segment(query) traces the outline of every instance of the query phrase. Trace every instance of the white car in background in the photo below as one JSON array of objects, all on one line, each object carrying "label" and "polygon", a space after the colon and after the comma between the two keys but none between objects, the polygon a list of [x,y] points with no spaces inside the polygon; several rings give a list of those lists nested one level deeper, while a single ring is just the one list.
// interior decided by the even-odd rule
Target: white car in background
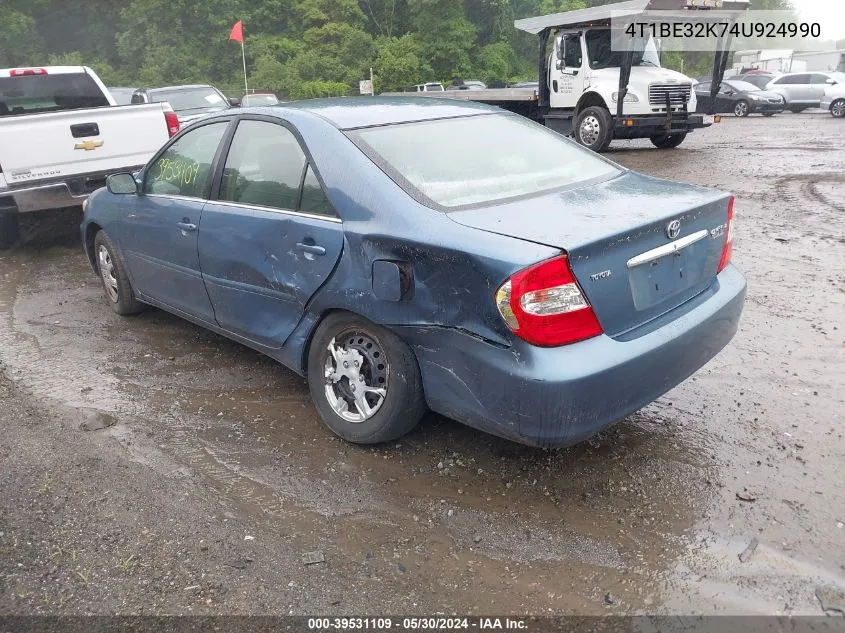
[{"label": "white car in background", "polygon": [[829,111],[836,118],[845,118],[845,81],[837,83],[829,84],[821,101],[820,107]]}]

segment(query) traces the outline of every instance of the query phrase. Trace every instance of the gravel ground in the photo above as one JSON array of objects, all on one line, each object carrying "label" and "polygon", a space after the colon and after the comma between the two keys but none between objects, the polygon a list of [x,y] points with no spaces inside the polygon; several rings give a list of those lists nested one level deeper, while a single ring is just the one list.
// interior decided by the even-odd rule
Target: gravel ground
[{"label": "gravel ground", "polygon": [[387,446],[361,449],[336,440],[318,423],[303,380],[260,355],[156,310],[125,320],[111,313],[75,239],[76,213],[55,214],[54,224],[73,238],[55,243],[43,237],[0,258],[0,614],[286,614],[483,613],[526,614],[737,613],[822,614],[817,592],[845,589],[845,482],[841,475],[845,390],[845,126],[823,113],[735,119],[693,135],[676,151],[659,151],[640,141],[618,143],[610,157],[643,173],[724,188],[737,194],[736,262],[749,279],[749,297],[740,332],[732,344],[703,370],[654,404],[587,443],[566,450],[540,451],[493,438],[432,414],[407,438]]}]

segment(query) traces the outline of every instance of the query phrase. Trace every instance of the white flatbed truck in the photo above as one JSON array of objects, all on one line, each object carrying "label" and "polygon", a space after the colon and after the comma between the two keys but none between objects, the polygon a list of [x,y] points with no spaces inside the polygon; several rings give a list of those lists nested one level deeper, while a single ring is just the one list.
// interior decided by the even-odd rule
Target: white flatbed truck
[{"label": "white flatbed truck", "polygon": [[[652,38],[640,39],[626,51],[613,50],[611,20],[623,14],[632,20],[645,11],[660,10],[689,11],[691,21],[704,18],[710,8],[739,13],[748,9],[749,0],[628,0],[623,2],[568,12],[517,20],[515,28],[537,35],[540,39],[538,67],[540,80],[539,89],[517,88],[427,93],[384,93],[390,96],[410,96],[448,98],[488,103],[533,119],[565,135],[572,135],[581,144],[595,151],[605,151],[613,139],[649,138],[657,148],[674,148],[681,144],[692,130],[711,126],[719,118],[713,113],[696,114],[696,98],[692,79],[678,72],[661,67],[657,48]],[[712,89],[715,100],[727,67],[731,38],[719,39],[714,59]]]}]

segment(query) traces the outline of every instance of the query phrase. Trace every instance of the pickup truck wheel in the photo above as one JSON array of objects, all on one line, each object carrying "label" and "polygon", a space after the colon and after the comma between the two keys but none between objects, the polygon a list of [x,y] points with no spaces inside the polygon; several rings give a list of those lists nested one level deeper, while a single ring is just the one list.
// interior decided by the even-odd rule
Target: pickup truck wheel
[{"label": "pickup truck wheel", "polygon": [[415,356],[408,346],[394,334],[350,313],[335,313],[327,317],[316,330],[309,349],[307,375],[311,396],[322,419],[332,432],[351,443],[372,444],[386,442],[402,437],[417,425],[426,409],[420,373]]},{"label": "pickup truck wheel", "polygon": [[590,106],[581,111],[577,116],[574,131],[575,138],[578,143],[596,152],[601,152],[607,149],[613,138],[613,121],[609,111],[605,108],[600,106]]},{"label": "pickup truck wheel", "polygon": [[688,133],[684,132],[683,133],[669,134],[660,134],[649,137],[654,146],[661,149],[670,149],[678,147],[685,139]]},{"label": "pickup truck wheel", "polygon": [[6,250],[12,247],[19,239],[19,225],[17,213],[2,213],[0,216],[0,250]]},{"label": "pickup truck wheel", "polygon": [[845,118],[845,99],[837,99],[832,103],[830,107],[830,111],[833,117],[838,118]]},{"label": "pickup truck wheel", "polygon": [[111,241],[106,233],[101,230],[96,235],[94,241],[94,251],[97,267],[101,280],[106,298],[114,311],[121,316],[127,316],[136,314],[142,311],[144,307],[136,298],[118,250]]}]

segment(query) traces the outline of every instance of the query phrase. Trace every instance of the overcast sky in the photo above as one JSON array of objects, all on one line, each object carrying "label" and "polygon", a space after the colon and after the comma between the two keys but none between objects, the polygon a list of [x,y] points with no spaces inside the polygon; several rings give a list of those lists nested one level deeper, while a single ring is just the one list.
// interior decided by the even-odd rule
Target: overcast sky
[{"label": "overcast sky", "polygon": [[839,40],[845,38],[845,0],[792,0],[792,4],[800,14],[803,21],[821,23],[822,29],[823,38]]}]

